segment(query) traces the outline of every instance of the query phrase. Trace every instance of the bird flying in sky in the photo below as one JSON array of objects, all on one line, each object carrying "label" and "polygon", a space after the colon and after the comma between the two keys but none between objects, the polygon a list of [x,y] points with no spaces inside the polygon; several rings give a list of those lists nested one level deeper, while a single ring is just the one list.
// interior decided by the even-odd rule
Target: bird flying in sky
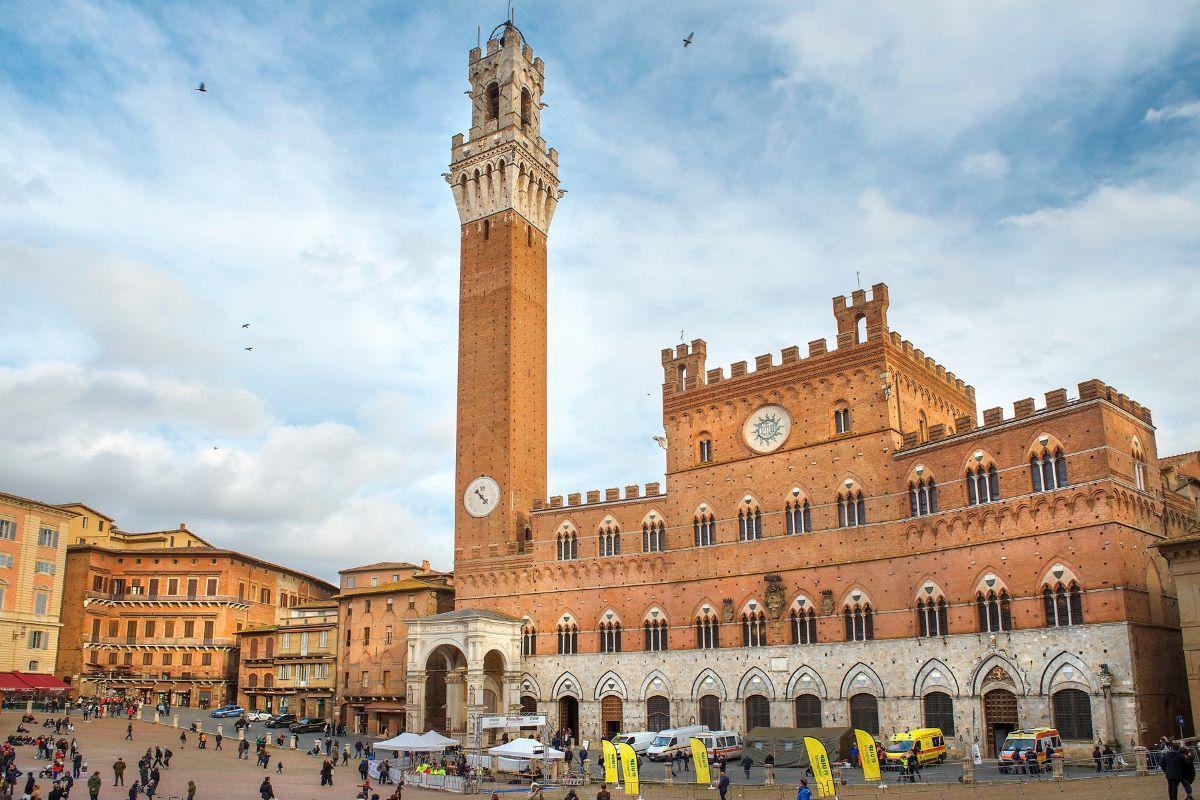
[{"label": "bird flying in sky", "polygon": [[683,38],[683,44],[684,48],[686,48],[693,43],[694,32],[690,32],[684,40]]},{"label": "bird flying in sky", "polygon": [[195,91],[206,93],[207,91],[206,87],[204,82],[200,82]]},{"label": "bird flying in sky", "polygon": [[248,329],[250,327],[250,323],[243,323],[241,327],[244,329]]},{"label": "bird flying in sky", "polygon": [[248,346],[243,349],[246,351],[252,351],[253,349],[253,347],[252,346]]}]

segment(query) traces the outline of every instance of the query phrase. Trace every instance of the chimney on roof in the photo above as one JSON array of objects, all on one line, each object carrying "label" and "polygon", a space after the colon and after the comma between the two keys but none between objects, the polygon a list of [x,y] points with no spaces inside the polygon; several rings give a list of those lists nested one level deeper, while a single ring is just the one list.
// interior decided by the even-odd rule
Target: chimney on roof
[{"label": "chimney on roof", "polygon": [[422,572],[426,572],[430,571],[430,562],[427,560],[422,560]]},{"label": "chimney on roof", "polygon": [[186,531],[187,527],[186,522],[181,521],[179,524],[179,529],[182,530]]}]

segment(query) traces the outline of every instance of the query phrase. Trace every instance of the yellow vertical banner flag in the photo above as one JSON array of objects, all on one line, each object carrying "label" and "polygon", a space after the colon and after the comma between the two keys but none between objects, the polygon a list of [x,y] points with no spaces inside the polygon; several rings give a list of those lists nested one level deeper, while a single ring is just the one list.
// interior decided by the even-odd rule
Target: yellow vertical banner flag
[{"label": "yellow vertical banner flag", "polygon": [[602,740],[602,752],[604,771],[604,779],[606,783],[613,785],[618,784],[618,759],[616,747],[610,740]]},{"label": "yellow vertical banner flag", "polygon": [[703,742],[697,738],[689,738],[689,743],[694,764],[696,779],[696,784],[709,784],[711,781],[710,775],[708,754],[705,746]]},{"label": "yellow vertical banner flag", "polygon": [[639,782],[637,758],[636,753],[628,743],[620,743],[617,748],[622,770],[622,775],[624,783],[624,792],[628,795],[639,795]]},{"label": "yellow vertical banner flag", "polygon": [[827,751],[824,745],[817,739],[810,737],[803,737],[816,785],[817,797],[831,797],[835,795],[836,788]]},{"label": "yellow vertical banner flag", "polygon": [[865,780],[870,781],[878,781],[882,780],[880,769],[879,756],[874,738],[864,730],[854,729],[859,751],[859,756]]}]

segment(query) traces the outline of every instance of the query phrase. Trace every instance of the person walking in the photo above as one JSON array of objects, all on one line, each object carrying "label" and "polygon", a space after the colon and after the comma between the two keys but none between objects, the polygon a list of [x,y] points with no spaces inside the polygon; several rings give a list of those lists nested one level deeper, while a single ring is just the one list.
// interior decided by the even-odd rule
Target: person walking
[{"label": "person walking", "polygon": [[743,769],[745,777],[748,780],[750,776],[750,772],[753,761],[749,754],[742,756],[741,765]]},{"label": "person walking", "polygon": [[320,786],[333,786],[333,766],[328,758],[323,761],[320,771],[321,781]]},{"label": "person walking", "polygon": [[134,784],[129,788],[128,795],[128,800],[138,800],[138,795],[141,789],[139,782],[135,780]]},{"label": "person walking", "polygon": [[165,769],[170,769],[170,761],[174,754],[169,748],[164,750],[163,757],[163,765]]},{"label": "person walking", "polygon": [[186,800],[195,800],[197,788],[194,780],[189,780],[186,792]]},{"label": "person walking", "polygon": [[275,796],[273,788],[270,782],[269,776],[266,776],[259,788],[259,793],[262,800],[272,800]]},{"label": "person walking", "polygon": [[87,782],[88,791],[90,800],[97,800],[102,782],[98,771],[93,771]]},{"label": "person walking", "polygon": [[125,734],[124,740],[129,741],[133,741],[133,727],[131,721],[127,726],[126,736]]},{"label": "person walking", "polygon": [[127,767],[127,766],[122,757],[118,757],[117,761],[113,765],[114,781],[113,786],[123,786],[123,776]]},{"label": "person walking", "polygon": [[1105,771],[1112,772],[1113,770],[1115,756],[1115,752],[1107,743],[1102,751]]},{"label": "person walking", "polygon": [[801,778],[797,794],[796,800],[812,800],[812,791],[808,788],[807,779]]},{"label": "person walking", "polygon": [[727,795],[730,781],[727,773],[722,771],[718,784],[718,788],[720,800],[727,800]]},{"label": "person walking", "polygon": [[1096,744],[1092,753],[1092,758],[1095,764],[1095,768],[1096,772],[1101,772],[1103,768],[1102,765],[1102,759],[1103,757],[1100,745]]},{"label": "person walking", "polygon": [[1179,786],[1183,784],[1186,800],[1192,800],[1192,784],[1195,779],[1195,768],[1189,751],[1185,748],[1179,750],[1169,749],[1164,751],[1160,763],[1163,774],[1167,781],[1169,800],[1177,800]]},{"label": "person walking", "polygon": [[180,741],[180,746],[181,750],[185,748],[186,744],[186,731],[181,731],[179,739]]},{"label": "person walking", "polygon": [[215,750],[222,750],[222,746],[223,736],[221,733],[217,733],[215,737]]},{"label": "person walking", "polygon": [[80,777],[83,761],[82,754],[77,750],[72,760],[72,777],[76,779]]},{"label": "person walking", "polygon": [[358,769],[361,777],[364,781],[367,777],[369,769],[369,765],[367,760],[363,759],[360,763]]},{"label": "person walking", "polygon": [[[611,795],[607,788],[607,784],[602,784],[601,789],[597,793],[596,800],[611,800]],[[498,800],[498,796],[493,793],[493,800]]]}]

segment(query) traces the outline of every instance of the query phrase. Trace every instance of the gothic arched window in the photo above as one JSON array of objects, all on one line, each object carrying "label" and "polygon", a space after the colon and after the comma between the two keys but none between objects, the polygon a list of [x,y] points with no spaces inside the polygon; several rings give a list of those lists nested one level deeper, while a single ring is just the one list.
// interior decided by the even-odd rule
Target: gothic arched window
[{"label": "gothic arched window", "polygon": [[845,605],[843,612],[845,628],[846,641],[864,641],[873,639],[873,611],[869,603],[855,603]]},{"label": "gothic arched window", "polygon": [[979,627],[980,632],[994,633],[1012,630],[1010,599],[1006,590],[1002,589],[998,592],[990,590],[985,594],[981,591],[977,593],[976,601]]},{"label": "gothic arched window", "polygon": [[1000,499],[999,477],[995,465],[991,464],[986,469],[981,465],[967,470],[966,479],[968,498],[968,505],[975,505],[997,501]]},{"label": "gothic arched window", "polygon": [[643,552],[663,552],[665,549],[665,526],[662,520],[643,523]]},{"label": "gothic arched window", "polygon": [[1060,627],[1083,624],[1082,597],[1081,589],[1076,581],[1071,581],[1069,586],[1060,581],[1053,586],[1048,583],[1043,586],[1042,592],[1047,627]]},{"label": "gothic arched window", "polygon": [[694,544],[696,547],[709,546],[715,544],[715,519],[711,513],[700,513],[695,517],[693,522],[694,536]]},{"label": "gothic arched window", "polygon": [[817,644],[817,632],[815,611],[811,607],[806,609],[793,609],[790,614],[791,631],[793,644]]},{"label": "gothic arched window", "polygon": [[806,498],[787,502],[785,508],[786,534],[791,535],[801,533],[811,533],[811,507],[809,502]]},{"label": "gothic arched window", "polygon": [[760,610],[743,612],[742,619],[743,647],[761,647],[767,645],[766,632],[766,615]]}]

